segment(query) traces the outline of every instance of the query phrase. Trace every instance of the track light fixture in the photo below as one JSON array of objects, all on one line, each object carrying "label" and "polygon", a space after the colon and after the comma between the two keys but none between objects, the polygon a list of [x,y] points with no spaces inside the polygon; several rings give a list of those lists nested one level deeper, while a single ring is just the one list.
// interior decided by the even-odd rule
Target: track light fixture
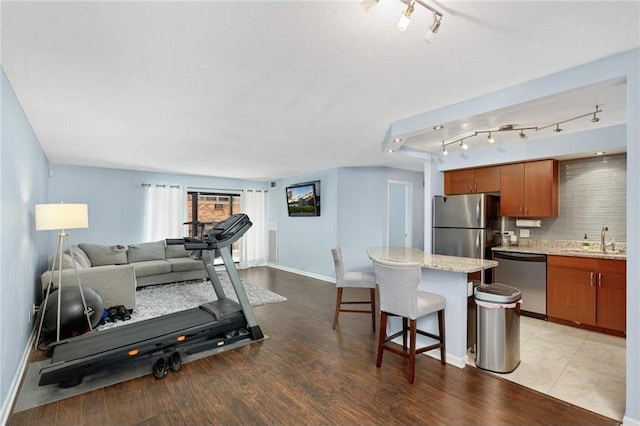
[{"label": "track light fixture", "polygon": [[365,13],[378,4],[379,0],[362,0],[361,3],[361,7],[364,9]]},{"label": "track light fixture", "polygon": [[412,1],[410,2],[409,2],[406,9],[402,15],[398,24],[398,30],[402,31],[406,31],[407,28],[411,21],[412,16],[414,11],[414,2]]},{"label": "track light fixture", "polygon": [[434,11],[433,16],[433,23],[428,29],[424,37],[424,40],[429,43],[431,43],[441,24],[442,16],[438,16]]},{"label": "track light fixture", "polygon": [[[411,21],[415,9],[415,5],[418,4],[425,8],[433,13],[433,21],[431,25],[428,29],[424,37],[425,41],[431,42],[435,34],[437,33],[442,21],[443,14],[428,4],[423,0],[399,0],[407,6],[402,15],[398,24],[398,29],[401,31],[406,31]],[[366,13],[367,12],[379,3],[379,0],[361,0],[360,4]]]},{"label": "track light fixture", "polygon": [[467,135],[448,142],[442,141],[441,148],[443,155],[447,154],[446,146],[458,143],[462,149],[467,150],[468,146],[464,141],[469,138],[482,134],[487,134],[487,141],[492,145],[495,141],[493,134],[497,133],[517,131],[520,138],[523,142],[529,138],[525,133],[526,130],[538,131],[552,127],[556,127],[553,131],[557,133],[564,130],[559,125],[572,121],[583,118],[588,116],[592,116],[591,122],[596,123],[600,121],[596,114],[603,112],[602,111],[597,104],[594,112],[584,114],[561,121],[540,127],[534,126],[525,127],[509,124],[501,126],[497,129],[485,130],[479,130]]}]

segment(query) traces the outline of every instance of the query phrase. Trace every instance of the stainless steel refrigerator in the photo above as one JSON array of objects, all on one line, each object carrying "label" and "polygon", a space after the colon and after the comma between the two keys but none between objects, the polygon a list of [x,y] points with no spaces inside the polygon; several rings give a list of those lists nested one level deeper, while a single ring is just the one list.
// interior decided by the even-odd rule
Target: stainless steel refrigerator
[{"label": "stainless steel refrigerator", "polygon": [[491,247],[498,245],[500,231],[499,208],[499,196],[487,194],[470,194],[466,195],[435,196],[433,202],[433,216],[432,253],[446,255],[486,259],[492,259]]}]

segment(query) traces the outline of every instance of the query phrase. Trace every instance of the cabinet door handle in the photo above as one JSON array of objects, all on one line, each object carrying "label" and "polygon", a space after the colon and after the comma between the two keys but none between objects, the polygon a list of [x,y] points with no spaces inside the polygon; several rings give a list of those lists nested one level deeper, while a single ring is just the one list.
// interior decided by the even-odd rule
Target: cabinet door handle
[{"label": "cabinet door handle", "polygon": [[519,211],[522,215],[523,211],[523,207],[522,204],[519,208]]},{"label": "cabinet door handle", "polygon": [[469,188],[470,193],[471,193],[475,192],[473,190],[473,183],[470,183]]},{"label": "cabinet door handle", "polygon": [[598,273],[598,286],[601,287],[602,287],[602,273]]},{"label": "cabinet door handle", "polygon": [[474,183],[474,192],[477,192],[477,183]]},{"label": "cabinet door handle", "polygon": [[590,285],[593,286],[594,286],[594,272],[591,272],[590,275]]},{"label": "cabinet door handle", "polygon": [[526,206],[525,209],[525,214],[528,214],[528,206]]}]

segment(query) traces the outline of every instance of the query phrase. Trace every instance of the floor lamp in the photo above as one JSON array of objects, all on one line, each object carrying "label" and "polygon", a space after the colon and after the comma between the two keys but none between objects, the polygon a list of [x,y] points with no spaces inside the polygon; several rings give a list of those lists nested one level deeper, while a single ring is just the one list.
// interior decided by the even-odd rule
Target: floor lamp
[{"label": "floor lamp", "polygon": [[35,212],[36,230],[40,231],[47,230],[59,230],[56,250],[52,264],[52,273],[47,287],[45,299],[41,306],[41,315],[35,345],[37,349],[46,311],[48,301],[53,285],[54,277],[56,270],[58,274],[57,297],[57,308],[56,341],[60,341],[60,315],[61,309],[62,275],[63,240],[66,240],[67,247],[72,260],[76,280],[82,300],[84,311],[89,327],[89,331],[92,331],[90,315],[83,293],[76,265],[75,257],[72,250],[67,229],[88,228],[88,204],[71,204],[59,203],[57,204],[39,204],[35,206]]}]

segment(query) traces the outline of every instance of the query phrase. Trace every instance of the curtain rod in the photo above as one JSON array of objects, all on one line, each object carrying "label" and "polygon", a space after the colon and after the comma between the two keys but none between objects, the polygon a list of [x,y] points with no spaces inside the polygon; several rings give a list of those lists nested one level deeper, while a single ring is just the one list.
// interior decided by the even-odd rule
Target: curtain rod
[{"label": "curtain rod", "polygon": [[[155,184],[155,186],[158,187],[167,188],[165,187],[174,188],[180,188],[180,185],[175,185],[159,184]],[[144,187],[150,187],[154,185],[154,184],[144,183],[142,183],[141,186]]]},{"label": "curtain rod", "polygon": [[240,189],[232,189],[216,188],[212,188],[192,187],[188,186],[186,190],[194,190],[198,191],[199,190],[211,192],[219,191],[238,192],[246,192],[244,191],[251,192],[268,192],[268,190]]}]

